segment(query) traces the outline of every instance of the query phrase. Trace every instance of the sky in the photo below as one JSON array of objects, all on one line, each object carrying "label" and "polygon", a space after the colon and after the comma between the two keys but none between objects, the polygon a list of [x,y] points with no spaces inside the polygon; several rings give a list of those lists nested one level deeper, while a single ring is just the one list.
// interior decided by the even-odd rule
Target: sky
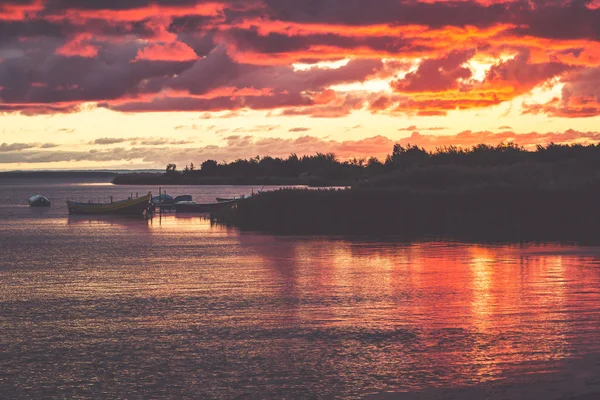
[{"label": "sky", "polygon": [[256,156],[334,152],[341,159],[375,156],[383,159],[396,143],[415,144],[431,150],[448,145],[467,147],[482,143],[512,142],[531,148],[540,143],[600,143],[600,0],[101,0],[0,0],[0,170],[55,169],[133,169],[162,168],[169,162],[198,164],[207,159],[225,161]]}]

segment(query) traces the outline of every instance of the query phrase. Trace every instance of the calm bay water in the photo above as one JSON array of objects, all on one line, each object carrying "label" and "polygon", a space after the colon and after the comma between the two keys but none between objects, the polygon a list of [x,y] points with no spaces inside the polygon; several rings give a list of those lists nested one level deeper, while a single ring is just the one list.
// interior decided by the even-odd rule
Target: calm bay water
[{"label": "calm bay water", "polygon": [[[200,217],[171,215],[152,219],[68,217],[64,199],[83,200],[119,199],[158,188],[112,186],[101,182],[0,180],[0,398],[356,398],[381,391],[411,392],[426,389],[498,384],[520,385],[533,375],[537,381],[572,369],[573,361],[600,353],[600,247],[582,247],[553,244],[481,245],[451,242],[402,243],[392,239],[317,237],[280,237],[215,226]],[[192,194],[197,201],[212,202],[215,197],[250,193],[251,187],[168,187],[169,194]],[[25,205],[28,196],[40,193],[54,201],[50,209],[32,209]]]}]

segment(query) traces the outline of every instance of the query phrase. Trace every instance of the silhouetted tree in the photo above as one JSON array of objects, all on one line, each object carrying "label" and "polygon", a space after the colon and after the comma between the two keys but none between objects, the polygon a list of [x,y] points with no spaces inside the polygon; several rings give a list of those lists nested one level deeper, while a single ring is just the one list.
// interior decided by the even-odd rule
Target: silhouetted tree
[{"label": "silhouetted tree", "polygon": [[176,164],[173,163],[169,163],[166,168],[166,173],[168,174],[172,174],[176,173]]},{"label": "silhouetted tree", "polygon": [[429,160],[430,154],[425,150],[415,145],[412,146],[409,144],[405,147],[399,144],[394,144],[392,155],[387,158],[386,163],[391,165],[396,168],[404,168],[424,164]]},{"label": "silhouetted tree", "polygon": [[204,161],[201,165],[201,169],[202,175],[207,176],[215,176],[219,167],[217,161],[211,159]]},{"label": "silhouetted tree", "polygon": [[[489,168],[506,167],[526,163],[531,174],[538,173],[535,166],[540,164],[569,163],[579,166],[586,165],[600,168],[600,145],[563,145],[552,143],[546,146],[538,146],[535,151],[530,151],[509,141],[496,146],[481,144],[468,148],[453,146],[440,147],[431,153],[416,145],[395,144],[391,152],[383,163],[376,158],[354,158],[341,162],[334,153],[318,153],[300,157],[294,153],[285,159],[268,156],[239,159],[228,163],[209,160],[203,161],[198,171],[192,162],[181,173],[177,172],[175,163],[167,164],[166,171],[169,176],[182,176],[188,181],[194,177],[219,177],[241,182],[248,179],[263,178],[305,178],[323,183],[335,181],[351,182],[364,181],[383,176],[407,172],[401,180],[412,184],[447,185],[458,182],[485,183],[489,176]],[[426,177],[421,171],[425,168],[429,168]],[[449,167],[454,168],[452,175],[443,170],[450,171]]]}]

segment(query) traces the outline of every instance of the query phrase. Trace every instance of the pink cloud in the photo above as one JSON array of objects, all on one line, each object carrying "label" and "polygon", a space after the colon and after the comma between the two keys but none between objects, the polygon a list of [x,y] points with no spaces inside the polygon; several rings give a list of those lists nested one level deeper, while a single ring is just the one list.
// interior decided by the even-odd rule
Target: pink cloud
[{"label": "pink cloud", "polygon": [[590,0],[586,5],[586,7],[592,10],[600,9],[600,0]]},{"label": "pink cloud", "polygon": [[89,34],[80,34],[62,46],[58,48],[55,53],[67,57],[75,57],[73,56],[93,58],[98,55],[98,47],[90,43],[93,37]]},{"label": "pink cloud", "polygon": [[158,43],[152,43],[145,47],[139,50],[135,60],[168,61],[190,61],[198,59],[198,56],[193,49],[184,43],[176,41],[177,42],[166,43],[162,44]]},{"label": "pink cloud", "polygon": [[39,12],[44,10],[44,2],[41,0],[36,0],[24,5],[20,2],[14,2],[8,1],[4,4],[0,4],[0,20],[17,21],[22,20],[29,17],[30,15],[34,15]]}]

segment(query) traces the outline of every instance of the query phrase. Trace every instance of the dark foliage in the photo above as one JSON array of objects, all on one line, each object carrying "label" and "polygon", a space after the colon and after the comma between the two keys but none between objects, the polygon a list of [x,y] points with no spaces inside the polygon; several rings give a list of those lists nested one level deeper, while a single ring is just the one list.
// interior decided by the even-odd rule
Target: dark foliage
[{"label": "dark foliage", "polygon": [[442,188],[448,186],[476,185],[482,183],[521,184],[549,186],[566,183],[573,177],[578,181],[595,179],[600,166],[600,145],[557,145],[539,146],[533,152],[511,143],[491,146],[482,144],[469,149],[464,149],[452,146],[442,148],[429,152],[417,146],[395,144],[391,154],[382,163],[375,158],[340,161],[333,153],[318,153],[312,156],[299,157],[294,153],[287,158],[259,157],[238,160],[228,163],[219,163],[214,160],[206,160],[197,169],[192,162],[179,172],[175,164],[168,164],[165,174],[140,174],[120,175],[113,183],[140,184],[300,184],[316,186],[367,186],[422,187]]},{"label": "dark foliage", "polygon": [[509,144],[495,147],[480,145],[468,150],[451,147],[429,153],[415,146],[404,147],[397,145],[384,164],[371,166],[377,172],[354,184],[351,190],[286,190],[261,194],[239,203],[237,207],[215,216],[218,221],[234,224],[244,229],[300,234],[349,234],[368,235],[391,234],[404,236],[408,239],[445,236],[450,237],[501,240],[587,240],[600,237],[600,146],[562,145],[551,145],[531,151]]},{"label": "dark foliage", "polygon": [[460,191],[427,191],[392,189],[305,190],[284,190],[263,193],[240,202],[236,207],[214,215],[216,221],[235,225],[242,229],[291,234],[393,235],[399,235],[409,240],[438,237],[450,237],[483,240],[573,240],[600,238],[600,206],[600,184],[576,189],[522,189],[490,186]]}]

